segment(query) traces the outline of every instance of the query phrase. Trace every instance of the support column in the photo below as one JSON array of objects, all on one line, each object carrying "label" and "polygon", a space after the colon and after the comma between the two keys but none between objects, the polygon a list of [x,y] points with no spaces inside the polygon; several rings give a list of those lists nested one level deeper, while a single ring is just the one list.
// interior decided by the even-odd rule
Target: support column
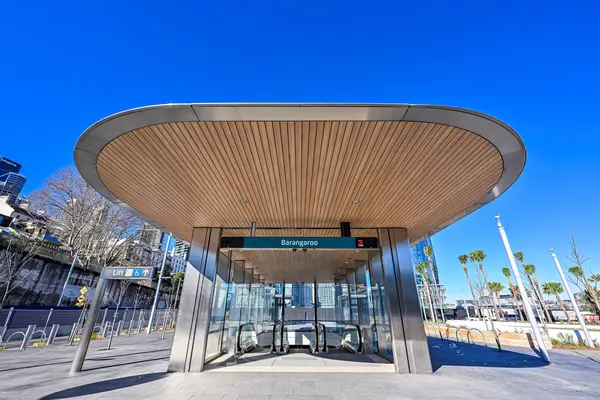
[{"label": "support column", "polygon": [[219,250],[222,228],[195,228],[192,237],[191,247],[185,273],[186,277],[181,295],[180,307],[178,313],[177,325],[169,363],[168,372],[202,372],[204,367],[207,339],[210,320],[215,280],[218,264]]},{"label": "support column", "polygon": [[421,315],[418,295],[408,239],[407,230],[402,228],[394,228],[392,229],[379,229],[378,233],[380,242],[385,282],[385,293],[388,304],[388,308],[392,337],[392,344],[396,373],[432,373],[432,368],[427,340]]}]

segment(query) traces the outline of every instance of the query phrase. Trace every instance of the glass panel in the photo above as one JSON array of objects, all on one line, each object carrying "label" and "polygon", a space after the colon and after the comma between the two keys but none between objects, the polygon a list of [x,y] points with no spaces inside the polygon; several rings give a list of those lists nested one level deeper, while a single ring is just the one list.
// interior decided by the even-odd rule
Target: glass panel
[{"label": "glass panel", "polygon": [[372,287],[373,303],[375,311],[375,319],[378,342],[379,354],[393,361],[392,339],[388,316],[387,303],[385,295],[385,289],[382,265],[380,254],[376,254],[370,261],[372,279],[371,283]]},{"label": "glass panel", "polygon": [[353,323],[358,324],[358,309],[357,296],[356,275],[353,271],[347,278],[349,292],[350,308],[350,322]]},{"label": "glass panel", "polygon": [[225,326],[226,307],[227,303],[228,291],[229,267],[229,259],[224,255],[219,252],[218,261],[218,266],[215,280],[210,321],[209,326],[206,349],[206,357],[208,358],[221,352],[222,346],[222,337]]}]

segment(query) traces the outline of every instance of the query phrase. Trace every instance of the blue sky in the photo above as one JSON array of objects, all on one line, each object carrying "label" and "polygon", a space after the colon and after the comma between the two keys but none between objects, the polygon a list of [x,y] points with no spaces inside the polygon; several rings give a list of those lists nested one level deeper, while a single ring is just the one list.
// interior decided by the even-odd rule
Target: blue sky
[{"label": "blue sky", "polygon": [[569,227],[573,229],[589,265],[599,272],[600,249],[597,225],[600,220],[598,202],[600,175],[598,104],[600,60],[598,49],[600,6],[593,1],[579,2],[576,9],[563,2],[512,2],[496,2],[485,7],[481,1],[376,2],[294,1],[263,2],[199,1],[104,1],[94,5],[81,1],[35,2],[23,6],[16,2],[4,2],[0,7],[0,34],[2,61],[0,65],[0,154],[22,163],[28,180],[25,193],[37,189],[49,174],[71,163],[75,139],[92,123],[112,113],[133,107],[170,102],[378,102],[427,103],[464,107],[491,114],[512,126],[523,136],[528,152],[528,163],[520,180],[503,196],[433,238],[442,282],[448,284],[451,300],[467,289],[457,255],[481,248],[489,255],[485,264],[491,279],[504,281],[499,269],[508,265],[493,216],[500,213],[514,249],[524,251],[527,261],[537,266],[540,280],[559,280],[548,251],[553,246],[564,263],[568,250]]}]

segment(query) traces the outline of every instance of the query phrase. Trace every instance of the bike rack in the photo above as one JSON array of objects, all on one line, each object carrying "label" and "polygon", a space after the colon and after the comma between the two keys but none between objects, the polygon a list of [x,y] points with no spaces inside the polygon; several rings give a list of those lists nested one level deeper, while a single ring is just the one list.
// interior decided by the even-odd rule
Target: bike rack
[{"label": "bike rack", "polygon": [[34,333],[33,331],[29,337],[29,340],[31,340],[36,333],[40,332],[42,335],[39,342],[43,344],[40,346],[40,351],[42,350],[45,345],[44,344],[47,338],[46,334],[44,330],[35,330]]},{"label": "bike rack", "polygon": [[[0,352],[4,352],[6,350],[6,346],[10,340],[13,336],[19,334],[23,336],[23,339],[24,341],[26,336],[24,332],[18,331],[10,335],[4,342],[4,346],[3,347],[1,342],[0,345],[1,348],[2,346],[2,350]],[[19,351],[22,351],[22,347],[21,350]]]},{"label": "bike rack", "polygon": [[471,339],[471,333],[472,331],[476,331],[479,332],[483,339],[483,344],[484,342],[485,347],[487,347],[487,343],[485,341],[485,337],[482,331],[476,328],[472,328],[468,330],[467,335],[468,340],[469,340],[473,343],[475,343],[475,341]]},{"label": "bike rack", "polygon": [[468,332],[468,328],[464,327],[460,327],[456,329],[456,331],[455,336],[457,341],[460,342],[462,341],[459,338],[459,334],[461,330],[466,330],[467,332],[467,343],[471,343],[469,341]]}]

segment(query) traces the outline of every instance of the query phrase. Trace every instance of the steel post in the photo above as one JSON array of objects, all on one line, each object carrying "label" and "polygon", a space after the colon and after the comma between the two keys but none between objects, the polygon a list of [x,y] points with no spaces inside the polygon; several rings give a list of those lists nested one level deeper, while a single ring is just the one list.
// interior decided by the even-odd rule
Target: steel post
[{"label": "steel post", "polygon": [[76,263],[78,259],[79,252],[80,250],[78,249],[75,254],[74,258],[71,265],[66,279],[62,289],[61,294],[57,303],[57,307],[60,307],[61,304],[68,284],[70,280],[72,274]]},{"label": "steel post", "polygon": [[[558,259],[552,248],[550,249],[552,256],[563,283],[564,288],[568,295],[576,314],[585,336],[586,343],[588,347],[595,348],[594,343],[588,330],[575,298],[571,291]],[[568,318],[568,316],[564,316]]]},{"label": "steel post", "polygon": [[511,248],[505,231],[501,223],[499,216],[496,216],[497,223],[500,235],[502,239],[513,273],[515,277],[524,306],[540,351],[541,357],[545,362],[550,362],[550,358],[537,323],[526,289],[524,285]]},{"label": "steel post", "polygon": [[157,284],[155,296],[152,308],[148,325],[147,330],[147,334],[150,334],[154,317],[156,312],[156,308],[157,308],[160,296],[160,292],[164,275],[164,272],[166,264],[167,256],[171,240],[172,234],[169,234],[164,252],[160,271]]},{"label": "steel post", "polygon": [[25,334],[22,342],[20,347],[20,351],[26,350],[29,342],[31,338],[32,333],[35,331],[36,325],[29,325]]},{"label": "steel post", "polygon": [[53,324],[47,341],[47,345],[49,345],[53,344],[54,341],[58,332],[58,330],[60,326],[59,324]]},{"label": "steel post", "polygon": [[77,347],[75,356],[69,373],[81,372],[82,368],[89,345],[94,327],[96,321],[99,313],[103,298],[107,280],[101,277],[100,278],[97,283],[94,298],[91,304],[88,317],[84,325],[82,334],[79,345]]},{"label": "steel post", "polygon": [[14,307],[9,308],[9,312],[4,324],[2,331],[2,332],[0,335],[0,343],[2,343],[2,340],[7,330],[11,320],[12,316],[14,312]]}]

